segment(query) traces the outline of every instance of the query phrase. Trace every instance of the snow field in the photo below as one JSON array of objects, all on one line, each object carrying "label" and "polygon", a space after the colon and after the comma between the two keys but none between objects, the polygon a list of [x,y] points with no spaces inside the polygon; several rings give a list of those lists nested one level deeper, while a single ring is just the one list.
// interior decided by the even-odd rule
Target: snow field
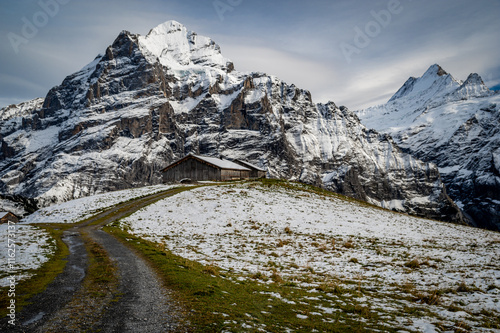
[{"label": "snow field", "polygon": [[[165,244],[166,248],[178,255],[206,264],[213,264],[241,275],[239,279],[256,279],[264,283],[272,283],[278,278],[310,291],[313,298],[293,301],[317,303],[318,320],[330,321],[339,303],[352,302],[364,305],[381,316],[389,327],[403,326],[413,331],[429,331],[443,325],[452,327],[460,321],[479,331],[492,331],[480,328],[488,316],[500,315],[500,234],[478,229],[410,217],[339,199],[333,196],[324,196],[301,190],[298,184],[295,189],[249,183],[195,189],[166,199],[141,210],[121,222],[122,227],[146,239]],[[343,290],[341,298],[331,291],[322,296],[316,296],[317,291],[336,288]],[[419,309],[413,314],[405,313],[408,308]],[[434,296],[437,301],[429,301]]]},{"label": "snow field", "polygon": [[170,189],[174,187],[169,185],[157,185],[132,189],[109,192],[101,194],[85,197],[62,203],[53,205],[39,210],[23,219],[21,223],[75,223],[91,216],[106,208],[113,206],[122,202],[143,196],[156,193]]},{"label": "snow field", "polygon": [[[55,250],[56,243],[54,239],[44,230],[36,226],[17,224],[14,229],[9,230],[7,223],[0,225],[0,261],[2,265],[0,269],[0,287],[4,287],[9,285],[9,278],[14,276],[17,282],[28,278],[32,275],[30,271],[39,268],[42,264],[46,262]],[[15,245],[8,248],[13,242]],[[8,265],[12,263],[13,269]],[[14,250],[9,252],[9,249]]]}]

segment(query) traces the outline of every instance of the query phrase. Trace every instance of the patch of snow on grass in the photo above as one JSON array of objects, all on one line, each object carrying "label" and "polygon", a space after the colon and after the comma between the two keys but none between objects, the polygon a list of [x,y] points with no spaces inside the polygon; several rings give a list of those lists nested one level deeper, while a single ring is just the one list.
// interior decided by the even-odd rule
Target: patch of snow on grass
[{"label": "patch of snow on grass", "polygon": [[[283,280],[309,290],[325,290],[326,295],[335,296],[337,283],[343,297],[350,295],[352,301],[364,300],[363,305],[391,315],[395,312],[394,325],[404,325],[411,314],[404,313],[407,307],[424,308],[441,320],[457,320],[457,316],[447,309],[454,306],[454,312],[465,311],[471,315],[466,324],[475,327],[484,317],[481,312],[500,315],[500,296],[498,292],[486,292],[500,288],[500,235],[494,232],[457,225],[416,218],[342,200],[334,196],[323,196],[308,192],[275,186],[263,186],[257,183],[198,188],[166,199],[144,208],[122,221],[122,226],[130,228],[130,232],[149,240],[164,244],[173,253],[204,264],[214,264],[248,278],[271,283],[276,272]],[[415,329],[431,329],[430,319],[415,325]],[[327,314],[332,312],[333,305],[317,307]]]},{"label": "patch of snow on grass", "polygon": [[[0,260],[2,263],[0,270],[0,287],[4,287],[9,285],[9,278],[15,277],[16,282],[30,277],[30,270],[34,270],[38,268],[47,261],[55,249],[55,242],[46,231],[35,226],[17,224],[14,229],[9,230],[7,223],[0,226],[0,242],[2,250],[0,253]],[[16,244],[14,246],[8,247],[9,244]],[[13,264],[12,270],[8,264]],[[9,236],[9,232],[13,237]],[[7,251],[11,249],[15,251]],[[9,237],[11,240],[9,243]],[[14,255],[12,258],[10,255]]]}]

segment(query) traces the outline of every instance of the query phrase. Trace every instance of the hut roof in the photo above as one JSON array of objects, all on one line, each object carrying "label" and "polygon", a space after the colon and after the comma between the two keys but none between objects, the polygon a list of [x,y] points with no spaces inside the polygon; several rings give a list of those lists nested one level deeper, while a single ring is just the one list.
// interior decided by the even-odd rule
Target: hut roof
[{"label": "hut roof", "polygon": [[194,154],[190,153],[190,154],[166,167],[163,171],[165,171],[172,167],[177,165],[186,159],[190,158],[194,158],[204,162],[221,169],[235,170],[246,171],[250,171],[250,169],[236,163],[226,160],[218,158],[212,157],[208,157]]},{"label": "hut roof", "polygon": [[245,161],[241,160],[236,160],[239,162],[252,169],[259,171],[265,172],[267,171],[257,166]]},{"label": "hut roof", "polygon": [[207,157],[193,154],[193,156],[206,162],[214,165],[222,169],[240,170],[245,171],[249,171],[249,169],[243,166],[233,162],[226,160],[218,158],[211,157]]},{"label": "hut roof", "polygon": [[11,212],[0,212],[0,218],[2,218],[6,216],[6,215],[10,213]]}]

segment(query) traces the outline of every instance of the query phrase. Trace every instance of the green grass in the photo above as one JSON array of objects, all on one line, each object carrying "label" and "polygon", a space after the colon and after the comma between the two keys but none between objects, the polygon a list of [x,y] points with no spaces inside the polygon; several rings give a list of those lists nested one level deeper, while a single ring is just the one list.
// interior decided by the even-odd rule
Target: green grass
[{"label": "green grass", "polygon": [[84,241],[89,260],[89,265],[86,271],[86,275],[82,283],[82,288],[79,289],[68,303],[52,317],[43,329],[52,332],[60,332],[65,331],[82,332],[95,331],[93,328],[98,325],[103,315],[112,302],[118,300],[121,296],[118,292],[119,283],[117,269],[115,265],[110,259],[102,246],[92,240],[87,234],[83,233],[82,237]]},{"label": "green grass", "polygon": [[[49,234],[56,242],[55,251],[48,261],[41,265],[39,269],[31,271],[29,272],[35,274],[29,279],[23,280],[16,285],[15,293],[16,307],[16,311],[18,314],[20,310],[29,303],[29,299],[35,295],[45,290],[48,285],[54,280],[56,276],[62,272],[67,262],[65,259],[69,253],[68,248],[62,240],[61,238],[63,231],[72,226],[64,225],[54,225],[38,224],[37,226],[46,230]],[[8,295],[9,287],[0,288],[0,316],[4,317],[8,313],[6,308],[10,301]]]},{"label": "green grass", "polygon": [[500,318],[496,313],[492,311],[482,310],[480,315],[483,315],[483,319],[481,325],[481,327],[495,329],[500,329]]},{"label": "green grass", "polygon": [[116,267],[108,256],[105,250],[97,243],[91,240],[89,236],[85,235],[83,237],[89,258],[89,265],[85,279],[83,283],[85,289],[89,292],[95,295],[102,293],[103,290],[115,290],[118,284],[117,271]]},{"label": "green grass", "polygon": [[[238,275],[225,271],[214,269],[213,265],[206,266],[173,254],[162,245],[147,241],[121,230],[115,225],[104,229],[139,251],[154,267],[162,278],[166,287],[174,291],[178,300],[189,310],[193,310],[189,319],[196,332],[217,332],[222,330],[237,331],[256,331],[259,327],[272,332],[282,332],[288,328],[298,332],[309,332],[316,330],[323,332],[361,332],[370,331],[376,328],[391,332],[397,330],[378,325],[378,315],[364,304],[358,304],[348,295],[338,304],[339,310],[330,315],[319,316],[311,313],[318,312],[317,306],[331,307],[331,303],[326,302],[327,292],[335,293],[336,298],[343,297],[344,291],[339,285],[324,285],[316,293],[295,287],[295,284],[284,280],[276,273],[268,280],[274,282],[263,284],[251,278],[241,281],[237,280]],[[299,301],[314,295],[319,300],[303,302]],[[291,302],[285,302],[269,293],[277,293]],[[307,316],[307,319],[300,319],[301,316]],[[255,279],[263,276],[254,276]],[[248,325],[245,329],[242,325]]]}]

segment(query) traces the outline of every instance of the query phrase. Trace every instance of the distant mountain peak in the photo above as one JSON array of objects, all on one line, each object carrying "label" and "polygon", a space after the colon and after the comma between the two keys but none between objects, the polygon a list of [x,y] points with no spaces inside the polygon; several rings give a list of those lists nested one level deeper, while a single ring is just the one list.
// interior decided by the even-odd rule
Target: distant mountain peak
[{"label": "distant mountain peak", "polygon": [[454,94],[459,98],[463,100],[473,98],[484,97],[492,95],[493,93],[484,83],[481,76],[476,73],[471,73],[466,80]]},{"label": "distant mountain peak", "polygon": [[433,65],[429,67],[429,68],[423,76],[425,77],[427,75],[434,75],[441,76],[448,75],[448,74],[440,65],[436,64]]},{"label": "distant mountain peak", "polygon": [[391,102],[402,97],[407,95],[411,93],[414,87],[414,85],[417,80],[418,79],[414,77],[410,77],[403,85],[391,98],[388,102]]},{"label": "distant mountain peak", "polygon": [[404,150],[425,161],[434,163],[440,168],[440,172],[447,187],[448,194],[478,226],[500,230],[500,194],[498,190],[500,156],[500,95],[488,89],[480,75],[472,72],[464,82],[455,79],[438,65],[433,65],[419,78],[409,78],[388,103],[356,112],[365,126],[390,135]]},{"label": "distant mountain peak", "polygon": [[427,70],[419,79],[422,81],[423,80],[428,80],[429,82],[443,80],[449,80],[461,83],[460,81],[455,79],[452,75],[445,70],[439,65],[437,64],[432,64]]},{"label": "distant mountain peak", "polygon": [[455,79],[452,75],[447,72],[438,64],[434,64],[428,68],[426,72],[422,76],[417,78],[411,76],[398,91],[393,95],[389,101],[390,102],[403,98],[410,98],[417,99],[419,104],[423,104],[432,99],[453,93],[456,90],[462,85],[462,81]]},{"label": "distant mountain peak", "polygon": [[[452,84],[456,80],[449,74],[438,64],[434,64],[428,68],[426,72],[420,77],[410,77],[404,84],[391,98],[389,102],[399,99],[403,97],[426,94],[430,92],[433,94],[439,90],[449,85],[448,83]],[[456,89],[459,85],[458,83]]]},{"label": "distant mountain peak", "polygon": [[464,85],[469,84],[477,84],[484,85],[484,82],[479,74],[475,73],[471,73],[468,77],[464,83]]}]

